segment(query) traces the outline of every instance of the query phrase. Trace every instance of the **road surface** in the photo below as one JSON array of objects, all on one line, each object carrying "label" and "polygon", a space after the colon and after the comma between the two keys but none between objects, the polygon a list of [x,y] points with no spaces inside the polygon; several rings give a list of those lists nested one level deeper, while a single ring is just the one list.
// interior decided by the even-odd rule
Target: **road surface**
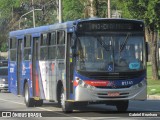
[{"label": "road surface", "polygon": [[[25,117],[26,113],[29,118],[34,120],[41,119],[47,120],[50,119],[59,119],[72,120],[70,119],[77,120],[103,120],[110,119],[120,120],[131,119],[136,120],[143,119],[141,120],[152,119],[160,119],[160,100],[156,100],[136,101],[130,101],[130,104],[127,112],[125,113],[120,113],[116,112],[116,107],[114,106],[109,106],[104,104],[98,105],[97,104],[93,105],[89,105],[85,107],[75,109],[73,113],[65,114],[63,113],[56,103],[52,103],[47,101],[44,101],[44,105],[41,107],[39,107],[27,108],[24,103],[24,99],[25,98],[16,96],[11,93],[3,92],[5,93],[0,93],[0,112],[1,110],[0,116],[2,116],[2,111],[4,117],[6,114],[6,112],[11,112],[12,116],[11,118],[5,118],[3,117],[3,119],[11,119],[16,120],[20,117]],[[32,118],[34,115],[38,117],[40,118]],[[23,118],[23,119],[27,119],[28,118]],[[158,115],[158,117],[155,116]],[[144,117],[141,116],[146,116]]]}]

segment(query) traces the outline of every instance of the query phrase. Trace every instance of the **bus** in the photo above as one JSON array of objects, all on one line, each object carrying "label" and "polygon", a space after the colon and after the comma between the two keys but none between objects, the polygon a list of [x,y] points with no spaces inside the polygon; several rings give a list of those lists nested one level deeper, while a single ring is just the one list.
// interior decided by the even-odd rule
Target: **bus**
[{"label": "bus", "polygon": [[130,100],[139,100],[141,101],[146,100],[147,96],[146,87],[147,89],[146,74],[146,57],[144,25],[143,21],[138,20],[120,19],[93,18],[89,19],[71,21],[44,26],[14,31],[9,32],[9,42],[8,71],[9,91],[16,95],[24,97],[24,100],[27,107],[42,106],[44,100],[56,102],[62,107],[62,111],[67,112],[72,112],[77,105],[99,104],[114,105],[118,111],[127,111]]}]

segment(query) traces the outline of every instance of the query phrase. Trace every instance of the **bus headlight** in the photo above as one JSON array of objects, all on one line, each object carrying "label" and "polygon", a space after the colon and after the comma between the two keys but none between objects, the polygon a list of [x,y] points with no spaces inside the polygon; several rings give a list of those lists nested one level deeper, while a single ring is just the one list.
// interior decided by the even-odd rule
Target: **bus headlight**
[{"label": "bus headlight", "polygon": [[82,87],[87,88],[88,84],[86,84],[83,80],[79,79],[78,81],[78,85]]},{"label": "bus headlight", "polygon": [[90,85],[86,83],[82,80],[76,77],[77,82],[78,80],[78,85],[81,87],[86,88],[92,90],[96,89],[95,88],[95,87]]},{"label": "bus headlight", "polygon": [[138,87],[142,87],[143,85],[144,84],[140,83],[139,82]]},{"label": "bus headlight", "polygon": [[145,79],[143,80],[139,83],[134,86],[134,89],[137,89],[142,87],[146,85],[146,80]]}]

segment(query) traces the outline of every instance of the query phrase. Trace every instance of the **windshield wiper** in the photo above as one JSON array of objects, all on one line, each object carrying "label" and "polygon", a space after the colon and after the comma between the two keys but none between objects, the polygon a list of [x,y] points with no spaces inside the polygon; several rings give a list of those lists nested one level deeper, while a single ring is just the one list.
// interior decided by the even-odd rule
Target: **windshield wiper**
[{"label": "windshield wiper", "polygon": [[97,40],[100,44],[106,51],[110,51],[111,50],[111,46],[113,45],[109,45],[105,43],[106,42],[97,37]]},{"label": "windshield wiper", "polygon": [[128,33],[123,43],[120,48],[120,54],[122,52],[128,41],[129,34]]}]

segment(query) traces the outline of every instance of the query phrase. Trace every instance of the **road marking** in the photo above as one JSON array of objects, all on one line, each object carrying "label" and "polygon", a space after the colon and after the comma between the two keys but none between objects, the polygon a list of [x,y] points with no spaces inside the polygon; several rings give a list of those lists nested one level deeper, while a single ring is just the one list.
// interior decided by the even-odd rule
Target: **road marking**
[{"label": "road marking", "polygon": [[78,117],[74,117],[69,115],[57,112],[56,112],[52,110],[40,107],[35,107],[37,108],[48,111],[52,111],[52,112],[62,115],[66,115],[64,116],[75,118],[81,120],[88,120],[83,118]]},{"label": "road marking", "polygon": [[1,101],[9,102],[22,105],[26,105],[24,103],[14,102],[9,100],[3,99],[0,98]]},{"label": "road marking", "polygon": [[[62,113],[56,112],[52,110],[41,107],[34,107],[38,109],[39,109],[53,112],[57,114],[64,115],[68,117],[70,117],[81,120],[88,120],[83,118],[77,117],[73,117],[73,116]],[[4,99],[1,99],[0,97],[1,102],[2,101],[8,102],[21,105],[26,105],[23,103],[21,103],[8,100]]]}]

